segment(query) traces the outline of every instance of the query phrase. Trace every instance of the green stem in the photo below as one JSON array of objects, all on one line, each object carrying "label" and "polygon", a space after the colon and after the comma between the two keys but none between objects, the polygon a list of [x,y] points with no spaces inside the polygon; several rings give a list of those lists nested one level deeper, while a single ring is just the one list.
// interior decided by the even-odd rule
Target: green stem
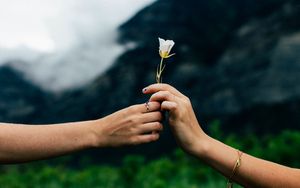
[{"label": "green stem", "polygon": [[162,82],[161,77],[162,71],[163,73],[162,67],[164,58],[161,58],[161,59],[159,67],[159,72],[157,74],[157,83],[161,83]]}]

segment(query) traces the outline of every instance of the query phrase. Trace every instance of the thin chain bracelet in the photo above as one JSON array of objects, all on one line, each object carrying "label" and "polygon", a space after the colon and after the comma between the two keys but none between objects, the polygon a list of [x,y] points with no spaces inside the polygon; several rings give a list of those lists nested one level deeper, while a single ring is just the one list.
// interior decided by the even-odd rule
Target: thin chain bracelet
[{"label": "thin chain bracelet", "polygon": [[233,188],[233,182],[232,180],[235,175],[236,174],[238,169],[241,165],[241,158],[243,154],[243,152],[242,152],[238,150],[237,149],[238,155],[238,159],[237,159],[233,168],[232,173],[229,179],[228,180],[227,184],[227,188]]}]

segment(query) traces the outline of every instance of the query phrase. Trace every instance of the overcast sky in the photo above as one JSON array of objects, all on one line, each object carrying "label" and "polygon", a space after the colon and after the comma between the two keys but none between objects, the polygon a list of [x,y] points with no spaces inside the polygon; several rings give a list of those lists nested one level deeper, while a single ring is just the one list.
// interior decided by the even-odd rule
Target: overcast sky
[{"label": "overcast sky", "polygon": [[114,42],[117,36],[116,28],[145,6],[156,0],[8,0],[0,0],[0,65],[14,59],[24,60],[23,64],[12,63],[14,67],[25,72],[28,78],[48,89],[55,90],[65,89],[84,84],[97,76],[111,64],[115,58],[123,52],[125,49]]}]

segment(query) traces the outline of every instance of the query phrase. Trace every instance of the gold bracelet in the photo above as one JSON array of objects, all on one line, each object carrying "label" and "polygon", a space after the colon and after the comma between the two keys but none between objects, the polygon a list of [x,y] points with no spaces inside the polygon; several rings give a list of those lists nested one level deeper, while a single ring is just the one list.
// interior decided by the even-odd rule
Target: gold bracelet
[{"label": "gold bracelet", "polygon": [[229,179],[228,180],[227,184],[227,188],[231,188],[233,187],[233,183],[232,180],[236,173],[238,169],[241,165],[241,158],[243,154],[243,152],[242,152],[238,150],[237,149],[238,155],[238,159],[237,159],[233,168],[232,173]]}]

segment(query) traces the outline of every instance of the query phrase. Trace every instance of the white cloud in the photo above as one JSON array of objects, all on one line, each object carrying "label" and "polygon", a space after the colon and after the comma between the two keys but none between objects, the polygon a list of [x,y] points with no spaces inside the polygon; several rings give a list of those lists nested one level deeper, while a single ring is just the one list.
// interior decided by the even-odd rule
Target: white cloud
[{"label": "white cloud", "polygon": [[13,62],[13,66],[22,71],[26,74],[28,78],[47,89],[56,91],[81,85],[90,81],[106,69],[113,61],[116,57],[124,51],[124,47],[118,45],[115,41],[117,34],[116,28],[143,7],[151,3],[155,0],[48,0],[0,0],[0,65],[10,60],[21,59],[27,63],[22,64]]}]

